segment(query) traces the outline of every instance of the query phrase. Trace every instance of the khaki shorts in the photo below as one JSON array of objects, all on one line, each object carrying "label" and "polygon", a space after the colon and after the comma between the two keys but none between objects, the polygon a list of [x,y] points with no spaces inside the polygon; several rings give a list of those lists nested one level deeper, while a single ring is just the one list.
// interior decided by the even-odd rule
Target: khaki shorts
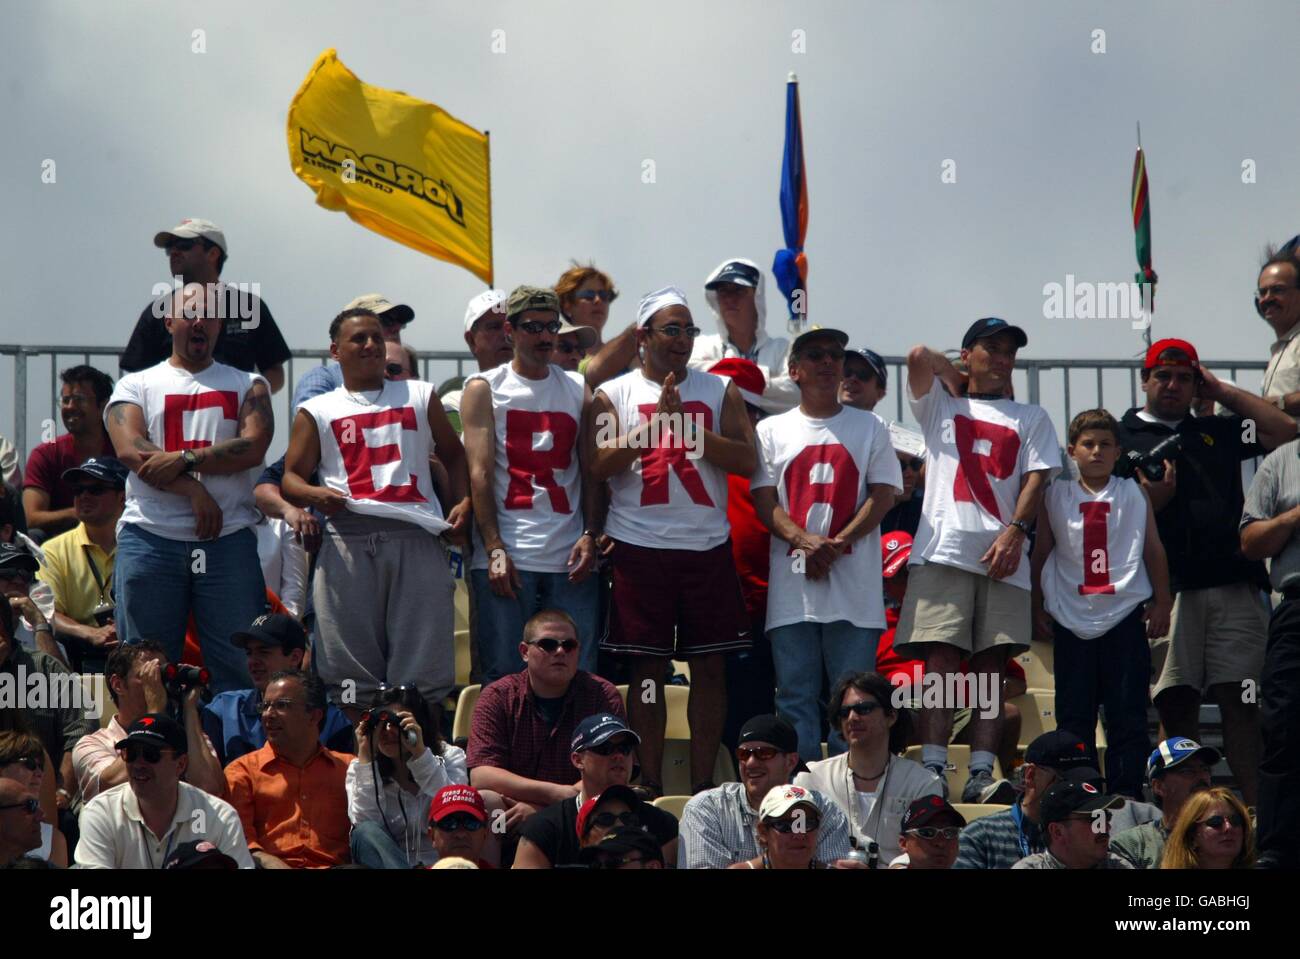
[{"label": "khaki shorts", "polygon": [[1152,696],[1177,686],[1193,687],[1203,694],[1212,686],[1220,684],[1238,685],[1245,680],[1259,681],[1263,666],[1269,618],[1261,591],[1251,584],[1239,583],[1225,586],[1183,591],[1177,594],[1173,608],[1169,636],[1152,642],[1153,664],[1159,670]]},{"label": "khaki shorts", "polygon": [[956,647],[969,655],[995,647],[1004,647],[1007,655],[1015,655],[1028,650],[1031,633],[1031,597],[1029,591],[957,567],[929,563],[910,567],[907,591],[896,634],[895,651],[905,658],[925,659],[926,644],[943,643]]}]

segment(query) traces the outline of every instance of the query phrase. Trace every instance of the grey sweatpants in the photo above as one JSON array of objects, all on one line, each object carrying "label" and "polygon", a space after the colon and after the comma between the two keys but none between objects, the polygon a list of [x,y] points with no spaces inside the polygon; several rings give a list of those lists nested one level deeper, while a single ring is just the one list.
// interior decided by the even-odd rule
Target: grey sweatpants
[{"label": "grey sweatpants", "polygon": [[437,703],[453,689],[455,679],[453,581],[445,548],[435,536],[411,523],[344,512],[327,521],[312,585],[315,614],[314,665],[335,704],[368,706],[378,685],[414,684],[428,703]]}]

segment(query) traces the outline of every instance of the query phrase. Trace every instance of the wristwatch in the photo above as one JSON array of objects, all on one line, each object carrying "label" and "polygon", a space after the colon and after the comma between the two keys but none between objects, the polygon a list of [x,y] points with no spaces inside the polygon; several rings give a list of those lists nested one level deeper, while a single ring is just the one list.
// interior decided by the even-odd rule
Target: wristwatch
[{"label": "wristwatch", "polygon": [[1008,525],[1008,526],[1017,528],[1024,534],[1029,537],[1031,530],[1030,524],[1026,520],[1013,519]]},{"label": "wristwatch", "polygon": [[184,463],[184,472],[191,472],[198,463],[198,459],[196,454],[191,449],[187,449],[182,452],[182,459]]}]

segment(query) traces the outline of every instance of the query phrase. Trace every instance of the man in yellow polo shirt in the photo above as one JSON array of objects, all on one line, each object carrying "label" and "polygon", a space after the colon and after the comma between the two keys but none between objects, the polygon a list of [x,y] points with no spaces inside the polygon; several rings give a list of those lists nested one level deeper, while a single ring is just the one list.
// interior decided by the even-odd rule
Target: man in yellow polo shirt
[{"label": "man in yellow polo shirt", "polygon": [[128,469],[116,458],[101,455],[63,473],[61,478],[72,487],[78,526],[43,543],[46,562],[38,577],[53,589],[55,600],[54,629],[81,672],[102,672],[107,655],[119,642],[113,618],[113,573],[116,544],[115,527],[124,507],[124,490]]}]

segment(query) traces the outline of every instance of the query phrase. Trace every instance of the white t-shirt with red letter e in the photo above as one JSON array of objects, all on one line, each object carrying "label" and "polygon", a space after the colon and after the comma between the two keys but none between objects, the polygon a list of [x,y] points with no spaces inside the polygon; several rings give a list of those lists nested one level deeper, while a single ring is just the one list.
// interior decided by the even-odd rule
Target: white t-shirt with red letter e
[{"label": "white t-shirt with red letter e", "polygon": [[[655,447],[645,449],[630,468],[609,479],[610,501],[605,531],[611,538],[646,548],[706,551],[727,542],[730,530],[726,512],[728,493],[726,473],[699,456],[699,432],[684,440],[670,429],[660,430]],[[596,423],[597,444],[623,436],[653,416],[662,391],[661,385],[645,377],[638,369],[603,384],[599,391],[609,399],[618,420],[615,424]],[[678,387],[684,415],[711,432],[719,432],[727,379],[692,368]]]},{"label": "white t-shirt with red letter e", "polygon": [[[125,375],[118,381],[105,410],[105,422],[114,403],[139,405],[143,413],[149,441],[167,452],[204,448],[239,437],[239,411],[252,384],[264,378],[215,361],[197,375],[165,361],[150,368]],[[127,479],[125,508],[116,529],[130,523],[163,538],[173,540],[194,540],[196,535],[194,511],[187,496],[154,488],[132,472]],[[223,476],[195,471],[192,477],[202,484],[222,511],[221,537],[256,524],[258,516],[254,502],[253,489],[260,467]]]},{"label": "white t-shirt with red letter e", "polygon": [[381,389],[356,394],[343,387],[308,399],[298,408],[314,418],[320,441],[319,474],[323,485],[348,496],[347,508],[354,513],[400,520],[418,525],[437,535],[449,528],[433,490],[428,461],[432,443],[427,410],[436,387],[426,381],[386,381]]},{"label": "white t-shirt with red letter e", "polygon": [[[550,364],[545,380],[532,380],[520,375],[508,363],[467,379],[483,379],[491,389],[495,436],[494,498],[500,535],[516,567],[528,571],[558,573],[567,571],[568,555],[583,532],[582,489],[577,444],[586,384],[580,375]],[[487,569],[489,560],[481,537],[475,524],[473,569]]]},{"label": "white t-shirt with red letter e", "polygon": [[1058,623],[1082,639],[1095,639],[1112,629],[1153,594],[1143,559],[1149,503],[1135,480],[1112,476],[1104,489],[1098,493],[1089,492],[1078,482],[1051,483],[1044,497],[1055,545],[1040,574],[1045,608]]},{"label": "white t-shirt with red letter e", "polygon": [[[1054,429],[1046,412],[1041,407],[1008,400],[978,400],[948,395],[936,376],[927,395],[917,398],[907,388],[911,409],[921,427],[926,445],[925,498],[909,566],[933,562],[987,575],[988,569],[981,559],[1013,518],[1025,473],[1047,469],[1049,482],[1060,470],[1060,454]],[[1027,538],[1017,571],[1002,581],[1026,590],[1031,588]]]},{"label": "white t-shirt with red letter e", "polygon": [[[838,414],[824,419],[809,417],[798,408],[761,421],[757,428],[759,463],[750,488],[776,487],[780,505],[800,528],[821,536],[834,537],[851,521],[866,501],[871,484],[888,484],[899,494],[903,490],[900,464],[892,448],[888,425],[874,413],[843,406]],[[846,548],[824,579],[813,581],[795,567],[792,545],[775,535],[771,539],[766,629],[794,623],[847,621],[858,627],[882,629],[886,626],[882,594],[880,533],[878,527]]]}]

